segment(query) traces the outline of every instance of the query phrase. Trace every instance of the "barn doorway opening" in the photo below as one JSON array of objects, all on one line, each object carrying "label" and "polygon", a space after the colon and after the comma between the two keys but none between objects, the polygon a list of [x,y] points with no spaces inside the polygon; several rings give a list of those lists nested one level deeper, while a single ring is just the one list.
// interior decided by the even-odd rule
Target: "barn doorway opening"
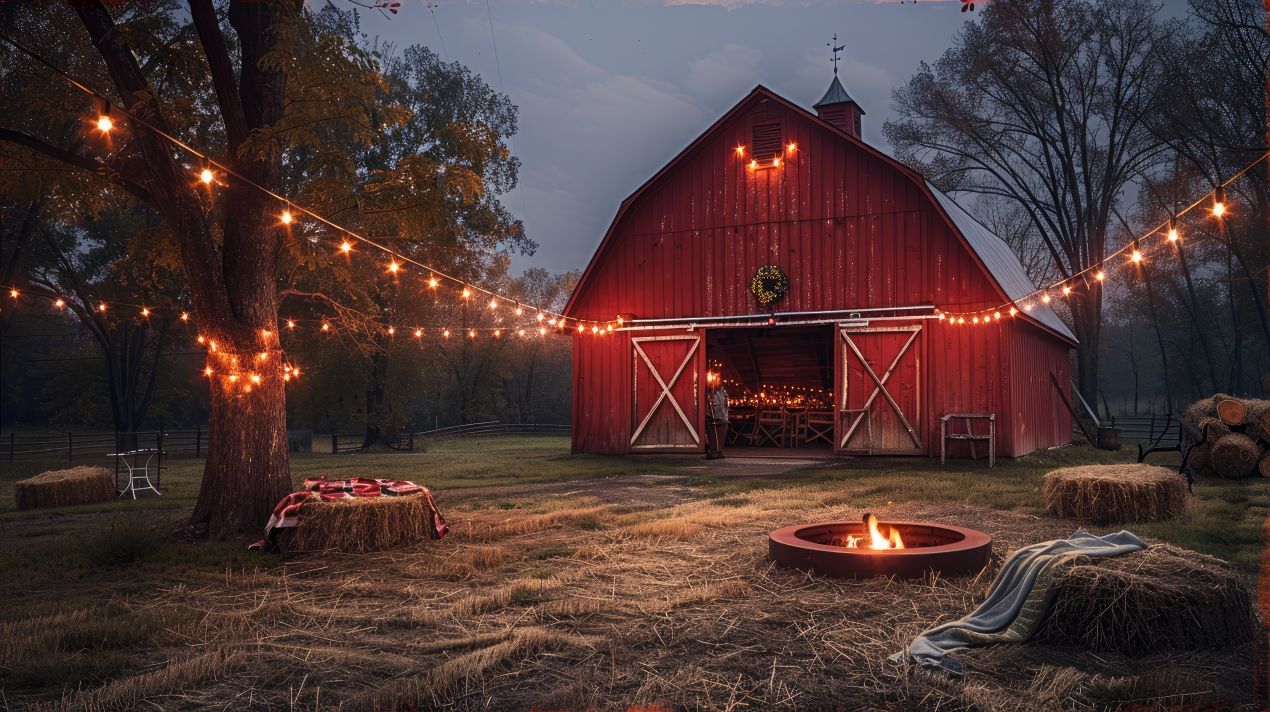
[{"label": "barn doorway opening", "polygon": [[808,456],[830,456],[834,451],[835,417],[833,392],[835,379],[834,347],[835,331],[834,325],[728,328],[712,329],[707,332],[706,355],[708,366],[718,373],[728,394],[730,424],[725,450],[726,454],[740,456],[765,455]]}]

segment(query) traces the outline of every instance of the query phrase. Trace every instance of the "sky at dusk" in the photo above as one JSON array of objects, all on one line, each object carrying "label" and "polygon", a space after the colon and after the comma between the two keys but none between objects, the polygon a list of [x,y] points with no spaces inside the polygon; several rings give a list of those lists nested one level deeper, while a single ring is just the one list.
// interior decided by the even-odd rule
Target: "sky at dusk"
[{"label": "sky at dusk", "polygon": [[[519,130],[513,148],[522,161],[519,189],[504,197],[505,205],[524,220],[528,235],[541,245],[535,255],[514,258],[516,271],[536,265],[558,271],[584,268],[621,201],[759,83],[808,108],[820,98],[833,76],[827,44],[835,32],[845,49],[838,70],[844,85],[865,111],[863,138],[890,153],[880,129],[892,117],[890,93],[910,77],[922,61],[934,62],[949,45],[958,29],[975,14],[961,12],[957,0],[797,2],[730,0],[579,0],[571,2],[484,0],[431,0],[403,0],[399,13],[386,19],[375,11],[362,11],[362,31],[399,47],[423,43],[447,59],[465,64],[519,106]],[[1185,0],[1165,0],[1162,11],[1174,15],[1185,13]]]}]

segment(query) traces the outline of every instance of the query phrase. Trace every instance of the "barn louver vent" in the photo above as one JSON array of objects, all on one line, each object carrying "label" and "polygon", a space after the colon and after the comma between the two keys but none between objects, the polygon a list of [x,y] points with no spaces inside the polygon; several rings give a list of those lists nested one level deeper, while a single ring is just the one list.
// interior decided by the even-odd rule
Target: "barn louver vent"
[{"label": "barn louver vent", "polygon": [[752,152],[752,157],[758,160],[763,160],[778,156],[783,148],[781,126],[779,122],[753,123],[751,140]]}]

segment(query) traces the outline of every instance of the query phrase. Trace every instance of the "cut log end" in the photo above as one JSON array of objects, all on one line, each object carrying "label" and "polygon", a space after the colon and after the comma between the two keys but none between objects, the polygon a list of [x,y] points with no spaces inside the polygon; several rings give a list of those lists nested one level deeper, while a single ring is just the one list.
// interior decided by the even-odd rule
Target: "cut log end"
[{"label": "cut log end", "polygon": [[1216,408],[1218,418],[1225,424],[1234,426],[1243,424],[1247,415],[1247,406],[1243,401],[1232,398],[1226,398],[1218,402]]}]

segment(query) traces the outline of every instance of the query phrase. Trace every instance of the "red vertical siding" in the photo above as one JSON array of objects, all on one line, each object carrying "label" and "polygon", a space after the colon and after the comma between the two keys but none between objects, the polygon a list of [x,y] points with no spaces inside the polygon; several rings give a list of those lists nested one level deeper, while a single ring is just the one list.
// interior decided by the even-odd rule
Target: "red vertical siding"
[{"label": "red vertical siding", "polygon": [[[571,303],[570,317],[605,320],[627,313],[643,319],[748,314],[758,311],[748,287],[758,267],[775,263],[789,274],[791,287],[780,311],[807,311],[933,305],[960,311],[996,306],[1003,296],[913,175],[887,159],[855,144],[797,111],[756,93],[624,207]],[[928,451],[938,452],[938,415],[955,411],[990,411],[999,414],[1002,454],[1015,455],[1065,441],[1068,421],[1052,409],[1052,389],[1042,388],[1052,368],[1066,378],[1066,344],[1023,321],[984,327],[953,327],[937,321],[925,322],[921,423]],[[631,346],[629,336],[575,337],[574,449],[589,452],[626,452],[631,431]],[[750,155],[738,156],[734,147],[748,144],[754,120],[780,120],[785,142],[798,144],[778,168],[748,169]]]}]

